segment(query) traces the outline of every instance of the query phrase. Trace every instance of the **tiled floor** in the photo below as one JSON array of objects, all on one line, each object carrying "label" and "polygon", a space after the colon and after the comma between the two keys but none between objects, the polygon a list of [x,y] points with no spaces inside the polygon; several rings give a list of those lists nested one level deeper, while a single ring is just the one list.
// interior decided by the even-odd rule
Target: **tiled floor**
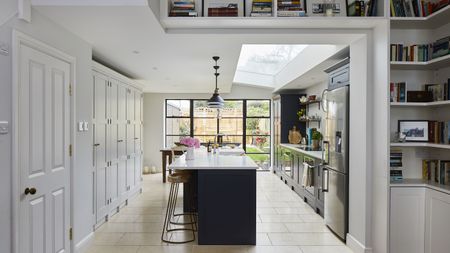
[{"label": "tiled floor", "polygon": [[[169,184],[161,184],[161,174],[148,175],[144,176],[143,193],[131,200],[128,207],[124,208],[96,231],[92,245],[87,249],[87,253],[273,253],[351,253],[351,251],[328,230],[320,217],[280,180],[274,174],[267,172],[258,172],[258,178],[257,182],[258,188],[257,246],[200,246],[195,243],[180,245],[168,245],[160,241],[162,225],[169,188]],[[172,235],[182,239],[184,234],[180,233]]]}]

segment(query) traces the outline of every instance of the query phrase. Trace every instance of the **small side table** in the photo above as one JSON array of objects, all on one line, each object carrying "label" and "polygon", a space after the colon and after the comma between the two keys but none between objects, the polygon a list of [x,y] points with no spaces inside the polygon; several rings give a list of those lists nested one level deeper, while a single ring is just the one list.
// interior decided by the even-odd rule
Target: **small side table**
[{"label": "small side table", "polygon": [[[167,165],[172,163],[173,159],[173,154],[177,155],[181,155],[185,152],[181,149],[173,149],[167,148],[169,149],[161,149],[160,151],[162,155],[162,171],[163,183],[166,183],[166,177]],[[172,174],[172,170],[169,170],[169,174]]]}]

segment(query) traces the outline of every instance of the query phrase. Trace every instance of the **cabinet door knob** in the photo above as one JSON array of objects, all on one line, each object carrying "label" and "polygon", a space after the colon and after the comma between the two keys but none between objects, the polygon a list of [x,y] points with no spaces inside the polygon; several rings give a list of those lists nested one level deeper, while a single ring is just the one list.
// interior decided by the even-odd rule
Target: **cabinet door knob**
[{"label": "cabinet door knob", "polygon": [[33,195],[38,191],[34,188],[29,188],[27,187],[24,192],[25,195],[31,194],[29,195]]}]

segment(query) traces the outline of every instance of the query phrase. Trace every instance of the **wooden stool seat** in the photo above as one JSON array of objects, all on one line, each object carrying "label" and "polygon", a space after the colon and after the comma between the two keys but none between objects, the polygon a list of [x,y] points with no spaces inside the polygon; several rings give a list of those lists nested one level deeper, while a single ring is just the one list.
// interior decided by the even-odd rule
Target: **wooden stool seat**
[{"label": "wooden stool seat", "polygon": [[190,180],[190,175],[188,174],[175,172],[167,177],[168,182],[173,183],[188,183]]}]

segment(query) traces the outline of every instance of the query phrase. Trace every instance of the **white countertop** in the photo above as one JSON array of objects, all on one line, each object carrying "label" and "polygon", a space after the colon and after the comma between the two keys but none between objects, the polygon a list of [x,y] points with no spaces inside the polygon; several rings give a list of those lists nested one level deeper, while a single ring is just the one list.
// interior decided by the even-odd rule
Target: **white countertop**
[{"label": "white countertop", "polygon": [[310,157],[317,159],[322,159],[322,151],[307,151],[299,148],[299,147],[303,147],[306,145],[297,144],[293,144],[283,143],[279,145],[282,147],[288,148],[290,149],[304,154]]},{"label": "white countertop", "polygon": [[211,153],[207,153],[206,149],[198,149],[194,151],[194,160],[185,160],[185,154],[176,159],[173,163],[168,166],[169,169],[182,170],[205,170],[209,169],[226,170],[254,170],[258,169],[258,165],[249,157],[245,155],[241,156],[213,154]]},{"label": "white countertop", "polygon": [[404,179],[401,181],[391,181],[390,184],[391,187],[424,187],[438,191],[448,194],[450,194],[450,185],[444,185],[434,182],[422,179]]}]

